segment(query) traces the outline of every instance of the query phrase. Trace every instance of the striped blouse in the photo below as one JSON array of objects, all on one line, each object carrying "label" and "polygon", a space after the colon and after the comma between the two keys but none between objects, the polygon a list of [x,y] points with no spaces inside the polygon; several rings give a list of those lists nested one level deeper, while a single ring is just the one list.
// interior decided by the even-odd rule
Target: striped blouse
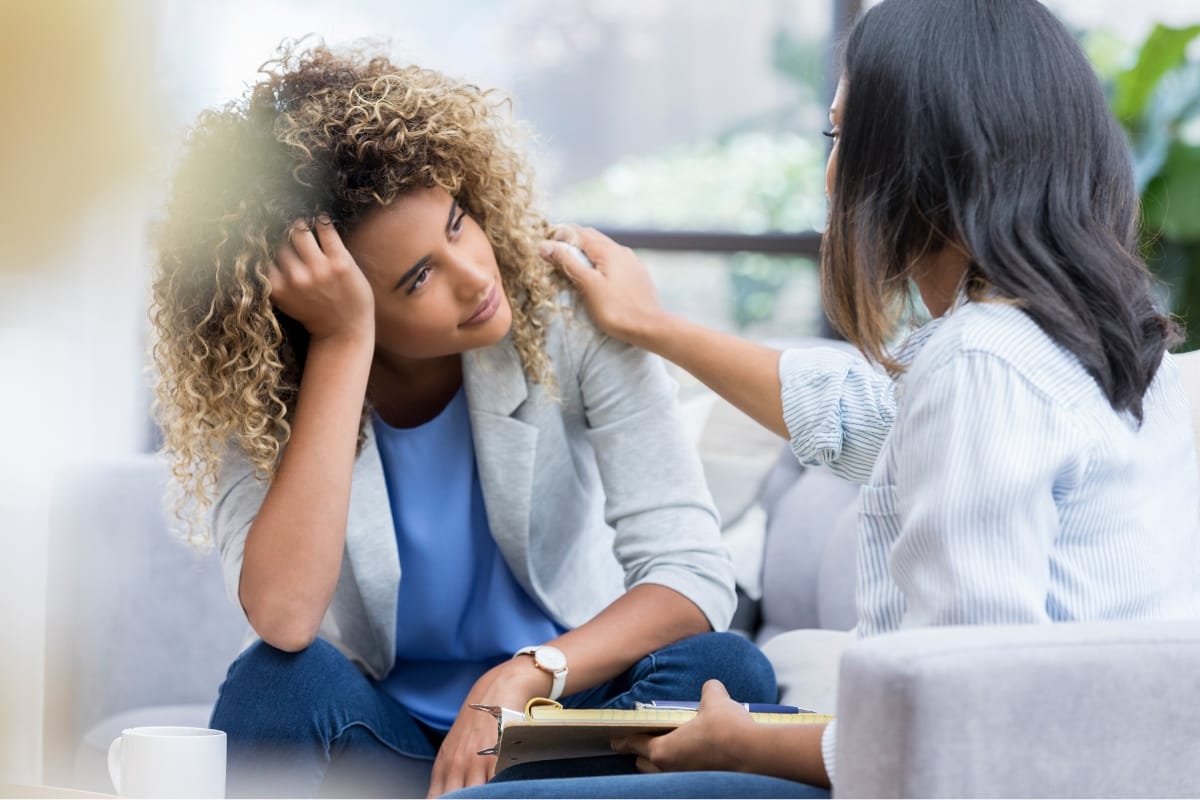
[{"label": "striped blouse", "polygon": [[[788,351],[779,361],[784,413],[795,455],[805,464],[826,466],[839,475],[865,483],[860,495],[857,601],[860,637],[925,625],[1038,623],[1075,620],[1200,618],[1200,484],[1189,407],[1172,357],[1166,356],[1144,398],[1144,423],[1113,411],[1101,389],[1072,354],[1054,343],[1026,314],[1010,304],[966,302],[915,332],[898,356],[908,369],[897,383],[857,356],[833,349]],[[832,777],[832,726],[826,738],[826,761]]]}]

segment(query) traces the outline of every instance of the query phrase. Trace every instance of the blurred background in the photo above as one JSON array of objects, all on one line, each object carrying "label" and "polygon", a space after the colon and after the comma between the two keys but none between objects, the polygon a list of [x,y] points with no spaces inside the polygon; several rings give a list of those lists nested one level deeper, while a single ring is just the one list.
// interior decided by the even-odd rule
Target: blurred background
[{"label": "blurred background", "polygon": [[[0,597],[6,656],[0,666],[0,783],[40,783],[47,510],[53,477],[65,463],[151,449],[156,441],[149,417],[146,299],[150,260],[146,233],[158,215],[178,146],[196,112],[238,96],[282,39],[316,33],[333,45],[371,38],[399,60],[420,63],[512,94],[515,115],[530,123],[529,154],[536,168],[543,207],[553,219],[597,225],[642,251],[670,307],[698,320],[757,339],[772,340],[821,332],[815,259],[825,212],[823,190],[826,114],[834,83],[834,41],[863,3],[846,0],[439,0],[348,0],[334,4],[317,0],[0,0],[0,147],[0,533]],[[1146,256],[1161,279],[1164,300],[1178,315],[1195,317],[1186,350],[1200,341],[1200,8],[1173,0],[1047,0],[1082,40],[1128,133],[1144,203]]]}]

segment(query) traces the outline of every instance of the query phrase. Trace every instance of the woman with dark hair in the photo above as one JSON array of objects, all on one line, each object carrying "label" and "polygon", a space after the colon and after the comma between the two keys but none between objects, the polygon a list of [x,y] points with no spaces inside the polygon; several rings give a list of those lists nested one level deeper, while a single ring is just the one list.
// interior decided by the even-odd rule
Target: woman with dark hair
[{"label": "woman with dark hair", "polygon": [[[697,326],[662,311],[646,272],[632,254],[590,230],[581,239],[597,270],[577,269],[553,243],[543,250],[575,280],[596,322],[610,334],[677,362],[791,443],[799,459],[861,479],[857,636],[865,637],[917,626],[1051,623],[1071,620],[1200,618],[1200,529],[1197,467],[1188,405],[1168,348],[1178,340],[1174,322],[1157,309],[1150,276],[1137,254],[1137,201],[1126,147],[1088,62],[1068,31],[1037,0],[885,0],[858,20],[846,43],[843,76],[832,107],[827,185],[831,211],[822,254],[822,291],[831,321],[869,360],[833,351],[775,351]],[[715,682],[707,684],[698,718],[662,737],[629,737],[614,746],[638,754],[642,769],[679,774],[490,784],[466,796],[809,796],[835,781],[834,726],[758,727]],[[933,319],[898,349],[888,349],[914,284]]]}]

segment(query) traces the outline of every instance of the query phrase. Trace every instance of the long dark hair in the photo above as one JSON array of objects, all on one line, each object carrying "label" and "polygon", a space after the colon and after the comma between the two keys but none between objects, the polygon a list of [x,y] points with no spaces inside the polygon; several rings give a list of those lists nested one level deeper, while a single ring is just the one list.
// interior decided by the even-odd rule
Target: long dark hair
[{"label": "long dark hair", "polygon": [[968,254],[967,289],[973,300],[987,295],[1018,304],[1049,337],[1074,354],[1103,390],[1113,408],[1142,418],[1142,399],[1166,350],[1179,336],[1174,322],[1157,308],[1150,274],[1138,254],[1138,204],[1127,147],[1086,56],[1063,25],[1036,0],[886,0],[867,12],[852,29],[844,48],[844,94],[829,226],[821,262],[825,305],[835,325],[867,354],[893,367],[883,352],[917,256],[948,246],[961,247]]}]

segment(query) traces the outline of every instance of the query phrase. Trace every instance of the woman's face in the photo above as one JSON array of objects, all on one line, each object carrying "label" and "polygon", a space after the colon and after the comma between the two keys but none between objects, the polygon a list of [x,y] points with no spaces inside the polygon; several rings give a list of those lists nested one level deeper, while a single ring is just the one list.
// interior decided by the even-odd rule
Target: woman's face
[{"label": "woman's face", "polygon": [[437,358],[491,345],[503,338],[510,328],[512,316],[494,253],[486,234],[446,190],[439,188],[419,188],[399,196],[392,203],[369,212],[345,239],[345,245],[371,284],[375,299],[377,357],[397,365],[417,360]]},{"label": "woman's face", "polygon": [[836,177],[838,150],[842,112],[846,90],[846,83],[844,77],[838,83],[829,113],[830,127],[828,134],[833,140],[827,161],[825,190],[827,198],[831,197],[833,187]]}]

